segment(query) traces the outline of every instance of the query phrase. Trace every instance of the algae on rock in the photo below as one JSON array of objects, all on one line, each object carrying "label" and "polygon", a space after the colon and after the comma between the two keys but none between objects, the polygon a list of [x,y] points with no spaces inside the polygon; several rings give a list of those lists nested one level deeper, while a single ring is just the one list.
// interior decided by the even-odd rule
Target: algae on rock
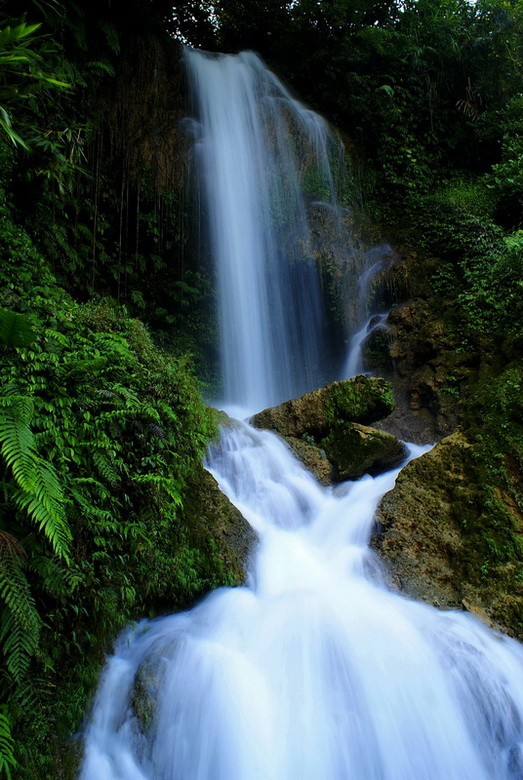
[{"label": "algae on rock", "polygon": [[423,456],[409,463],[400,474],[393,489],[383,497],[376,516],[376,526],[371,545],[387,563],[393,582],[406,594],[444,608],[464,608],[488,619],[494,625],[520,639],[523,635],[523,568],[517,552],[521,544],[521,523],[508,496],[497,495],[497,505],[493,502],[491,491],[484,481],[480,450],[460,431],[456,431]]}]

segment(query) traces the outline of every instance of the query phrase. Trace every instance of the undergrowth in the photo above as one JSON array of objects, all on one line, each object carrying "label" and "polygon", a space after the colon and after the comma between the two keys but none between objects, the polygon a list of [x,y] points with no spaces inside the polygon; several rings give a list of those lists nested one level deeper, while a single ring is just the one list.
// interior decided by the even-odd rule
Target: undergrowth
[{"label": "undergrowth", "polygon": [[10,329],[0,345],[0,464],[2,471],[0,524],[0,774],[23,778],[70,776],[74,762],[62,741],[79,725],[98,675],[101,659],[118,629],[133,617],[186,606],[206,590],[230,581],[209,529],[208,538],[196,539],[183,510],[188,481],[195,478],[209,438],[216,432],[213,418],[203,403],[188,360],[158,350],[144,325],[110,302],[78,304],[61,289],[25,231],[16,224],[4,199],[0,211],[3,242],[0,251],[0,304],[6,322],[16,314],[28,338],[15,340]]}]

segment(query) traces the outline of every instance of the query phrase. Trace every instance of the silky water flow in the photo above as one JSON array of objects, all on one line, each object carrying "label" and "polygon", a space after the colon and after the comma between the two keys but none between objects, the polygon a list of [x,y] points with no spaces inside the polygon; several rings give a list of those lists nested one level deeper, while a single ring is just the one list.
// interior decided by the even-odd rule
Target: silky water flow
[{"label": "silky water flow", "polygon": [[[321,487],[277,436],[236,420],[222,428],[220,442],[209,450],[206,465],[258,536],[245,587],[219,589],[188,612],[136,624],[122,634],[105,668],[86,733],[80,780],[515,780],[523,777],[523,649],[517,642],[490,630],[467,613],[438,610],[388,590],[379,562],[368,546],[377,502],[393,485],[399,469],[332,488]],[[221,204],[206,209],[213,241],[226,243],[217,253],[220,264],[230,252],[235,258],[221,288],[237,284],[231,297],[254,296],[232,326],[222,321],[221,330],[231,364],[224,373],[224,394],[231,405],[251,412],[315,385],[314,367],[298,370],[310,352],[321,365],[321,344],[309,333],[305,350],[294,352],[292,323],[300,306],[307,306],[307,316],[298,323],[298,339],[321,318],[315,290],[308,302],[302,297],[314,276],[310,269],[284,319],[293,271],[285,271],[279,300],[265,271],[285,254],[267,204],[239,208],[233,203],[237,186],[246,205],[260,176],[272,176],[262,166],[237,184],[226,177],[245,174],[244,164],[230,165],[221,146],[231,133],[247,167],[258,154],[243,148],[243,133],[263,136],[272,153],[276,130],[260,119],[258,103],[278,102],[286,120],[296,111],[309,125],[316,146],[324,123],[294,101],[253,54],[214,57],[189,51],[189,69],[197,89],[220,95],[219,101],[199,95],[198,151],[219,181],[205,184],[208,202],[216,198]],[[306,205],[292,204],[300,213],[300,246],[306,245]],[[281,343],[266,322],[272,299]],[[420,456],[425,448],[410,446],[410,457]],[[222,302],[222,316],[239,301]],[[293,376],[308,376],[305,389]],[[264,233],[262,220],[271,220],[272,228]],[[294,370],[285,373],[281,355]],[[264,270],[251,265],[253,254]],[[331,176],[326,167],[322,174],[324,183]],[[218,141],[213,124],[221,124]]]}]

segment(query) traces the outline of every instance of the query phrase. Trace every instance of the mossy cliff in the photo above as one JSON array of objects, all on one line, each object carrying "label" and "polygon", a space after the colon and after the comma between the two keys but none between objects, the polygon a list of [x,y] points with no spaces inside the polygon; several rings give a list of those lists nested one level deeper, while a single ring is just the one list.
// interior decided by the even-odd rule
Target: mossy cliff
[{"label": "mossy cliff", "polygon": [[398,295],[384,326],[373,331],[362,346],[366,368],[383,374],[396,387],[398,403],[395,412],[375,426],[417,443],[440,441],[429,454],[408,465],[389,494],[383,500],[377,516],[377,532],[372,544],[389,566],[396,585],[409,594],[438,605],[471,609],[514,636],[523,637],[522,551],[523,529],[523,463],[522,406],[523,372],[521,356],[522,338],[520,306],[513,301],[520,283],[521,255],[514,254],[515,237],[504,238],[498,228],[486,221],[442,209],[435,213],[423,210],[426,232],[421,244],[439,251],[440,257],[398,246],[398,263],[376,282],[375,296],[378,301],[386,288]]}]

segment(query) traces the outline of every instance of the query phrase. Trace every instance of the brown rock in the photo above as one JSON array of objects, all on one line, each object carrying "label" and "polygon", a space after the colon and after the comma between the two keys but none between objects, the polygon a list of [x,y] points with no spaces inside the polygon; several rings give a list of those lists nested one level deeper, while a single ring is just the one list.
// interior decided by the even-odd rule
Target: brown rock
[{"label": "brown rock", "polygon": [[[508,514],[503,521],[503,512],[510,512],[510,505],[506,502],[495,510],[489,490],[484,490],[481,467],[477,460],[476,449],[460,431],[456,431],[423,456],[410,462],[401,472],[393,489],[383,497],[376,516],[376,529],[371,545],[385,561],[393,583],[407,594],[439,607],[465,608],[485,621],[517,637],[521,637],[523,622],[523,588],[520,575],[521,569],[516,560],[492,555],[492,545],[508,550],[512,540],[511,522]],[[502,512],[501,516],[493,517],[493,511]]]},{"label": "brown rock", "polygon": [[300,397],[263,411],[257,414],[251,419],[251,423],[256,427],[274,431],[283,436],[299,437],[305,434],[312,436],[317,440],[323,438],[332,428],[334,424],[340,421],[347,421],[368,424],[389,414],[395,406],[391,386],[383,379],[361,375],[348,380],[336,382]]}]

